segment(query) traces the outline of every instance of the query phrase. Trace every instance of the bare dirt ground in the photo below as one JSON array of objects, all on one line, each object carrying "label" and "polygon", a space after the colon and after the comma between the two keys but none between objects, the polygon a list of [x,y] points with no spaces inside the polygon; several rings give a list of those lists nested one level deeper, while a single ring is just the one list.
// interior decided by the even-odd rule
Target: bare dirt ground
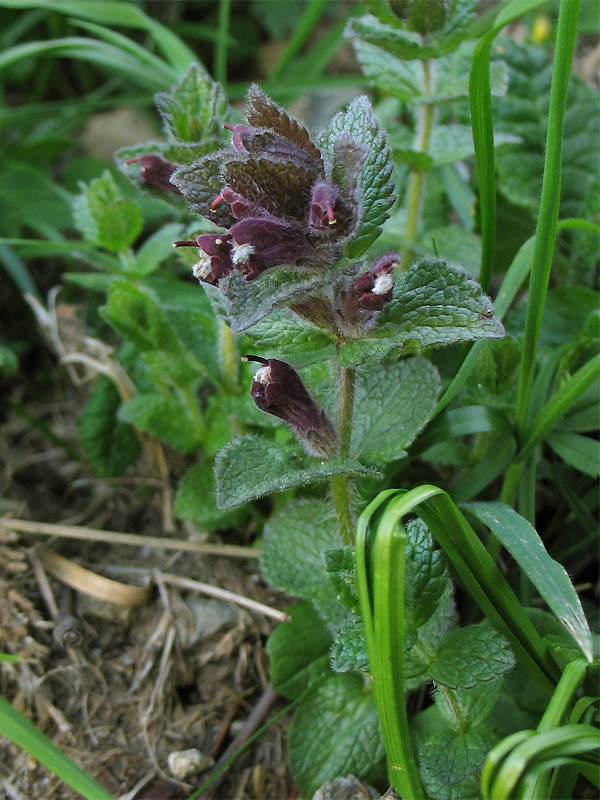
[{"label": "bare dirt ground", "polygon": [[[257,728],[285,706],[269,689],[265,641],[277,622],[273,615],[203,594],[194,584],[178,585],[177,577],[207,583],[280,610],[287,603],[262,583],[256,558],[188,552],[148,545],[134,546],[89,540],[64,538],[64,525],[123,532],[140,536],[159,536],[195,541],[200,548],[207,537],[187,526],[168,524],[170,494],[184,466],[180,455],[166,452],[167,476],[159,478],[142,458],[122,479],[102,480],[14,410],[5,421],[0,450],[0,651],[22,656],[20,663],[0,663],[0,692],[52,739],[60,748],[101,782],[115,797],[141,800],[185,798],[206,779],[250,718]],[[287,766],[284,717],[252,744],[203,798],[289,798],[295,791]],[[22,751],[4,739],[0,740],[0,782],[9,800],[68,800],[79,796]],[[63,374],[52,402],[27,403],[28,410],[62,441],[77,445],[76,418],[86,395]],[[24,532],[8,520],[56,523],[58,536],[48,537]],[[209,537],[213,543],[250,544],[251,530]]]}]

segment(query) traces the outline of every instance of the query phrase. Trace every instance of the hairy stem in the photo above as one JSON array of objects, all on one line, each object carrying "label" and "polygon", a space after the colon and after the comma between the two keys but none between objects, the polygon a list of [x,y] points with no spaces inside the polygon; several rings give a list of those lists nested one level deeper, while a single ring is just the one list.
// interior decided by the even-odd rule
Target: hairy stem
[{"label": "hairy stem", "polygon": [[[414,241],[416,237],[421,208],[427,181],[427,170],[414,166],[411,170],[409,185],[405,236],[407,243],[403,251],[401,263],[402,272],[407,269],[413,256],[412,250],[410,246]],[[424,153],[428,152],[433,124],[434,112],[434,106],[428,102],[420,106],[419,115],[419,128],[417,150]],[[424,91],[427,93],[431,91],[431,73],[429,61],[422,61]]]},{"label": "hairy stem", "polygon": [[[352,426],[352,417],[354,397],[354,387],[355,375],[354,370],[340,367],[338,385],[337,408],[337,416],[338,430],[340,437],[340,456],[347,456],[349,451]],[[342,539],[345,544],[353,544],[355,535],[355,517],[352,505],[352,481],[348,475],[333,475],[331,481],[331,488],[333,500]]]},{"label": "hairy stem", "polygon": [[235,335],[227,325],[221,320],[219,321],[220,339],[220,351],[221,373],[224,390],[235,395],[238,388],[238,366],[236,352]]}]

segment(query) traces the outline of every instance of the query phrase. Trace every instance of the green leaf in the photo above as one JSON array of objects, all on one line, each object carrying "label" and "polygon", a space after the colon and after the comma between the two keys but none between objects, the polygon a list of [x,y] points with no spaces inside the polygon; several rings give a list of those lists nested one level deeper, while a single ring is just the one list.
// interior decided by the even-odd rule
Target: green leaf
[{"label": "green leaf", "polygon": [[381,234],[381,227],[388,217],[390,208],[394,203],[392,172],[393,164],[385,133],[373,113],[371,105],[365,95],[353,101],[345,111],[341,111],[332,118],[327,129],[319,137],[319,144],[325,158],[332,162],[334,157],[334,145],[342,134],[347,134],[352,140],[369,146],[368,154],[362,168],[359,183],[360,194],[359,213],[356,229],[347,248],[348,255],[352,258],[359,258]]},{"label": "green leaf", "polygon": [[530,523],[509,507],[501,503],[495,502],[483,503],[469,503],[464,508],[488,527],[517,562],[524,573],[534,585],[561,623],[573,637],[584,654],[590,662],[594,659],[591,633],[578,596],[564,568],[549,556],[540,537]]},{"label": "green leaf", "polygon": [[503,677],[498,677],[490,681],[471,688],[461,688],[443,691],[437,691],[435,695],[435,702],[442,715],[452,726],[454,730],[459,731],[466,727],[472,728],[484,722],[500,700],[504,685]]},{"label": "green leaf", "polygon": [[434,660],[429,663],[428,674],[435,683],[451,688],[470,688],[494,679],[514,666],[515,661],[506,641],[489,625],[473,625],[452,630],[440,642]]},{"label": "green leaf", "polygon": [[118,412],[119,419],[129,423],[182,452],[187,453],[197,448],[201,443],[204,432],[199,416],[195,419],[191,419],[188,406],[174,393],[164,396],[154,393],[140,394],[123,404]]},{"label": "green leaf", "polygon": [[359,610],[358,596],[356,586],[355,551],[353,546],[349,545],[338,546],[332,545],[325,548],[322,553],[322,560],[327,574],[327,578],[333,589],[339,602],[346,607],[355,611]]},{"label": "green leaf", "polygon": [[225,319],[234,332],[245,331],[271,312],[276,306],[289,302],[292,297],[299,297],[320,287],[332,283],[348,265],[348,261],[342,260],[324,274],[317,275],[283,268],[271,269],[264,272],[255,280],[246,281],[240,272],[236,271],[220,280],[219,288],[204,283],[204,289],[213,302],[216,312]]},{"label": "green leaf", "polygon": [[113,383],[106,376],[101,376],[96,383],[85,408],[78,420],[80,443],[92,467],[102,477],[114,477],[122,474],[128,466],[139,457],[141,450],[139,441],[131,425],[119,420],[117,415],[121,404],[119,394]]},{"label": "green leaf", "polygon": [[[539,47],[521,45],[507,37],[502,37],[503,59],[509,64],[509,87],[505,97],[497,101],[494,110],[494,122],[496,130],[519,135],[523,143],[499,151],[497,155],[498,188],[514,205],[525,206],[535,213],[539,203],[541,178],[543,171],[546,126],[552,69],[552,58],[546,50]],[[600,115],[596,92],[575,76],[570,81],[563,131],[560,217],[588,217],[586,210],[591,200],[591,193],[597,191],[595,152]],[[533,96],[537,102],[530,102]]]},{"label": "green leaf", "polygon": [[102,176],[92,181],[74,201],[73,212],[75,224],[86,240],[115,253],[127,251],[141,232],[143,225],[143,217],[138,205],[123,197],[110,172],[106,170]]},{"label": "green leaf", "polygon": [[331,673],[329,669],[329,650],[332,638],[310,602],[303,601],[287,609],[292,621],[280,624],[269,637],[266,647],[271,669],[271,683],[278,693],[290,699],[294,699],[302,694],[307,688],[318,685]]},{"label": "green leaf", "polygon": [[264,576],[271,584],[280,590],[309,600],[319,608],[327,609],[339,605],[336,591],[327,578],[322,559],[323,550],[333,545],[340,546],[341,542],[336,521],[331,509],[322,501],[314,499],[299,499],[286,504],[284,508],[269,519],[264,528],[260,561]]},{"label": "green leaf", "polygon": [[26,717],[11,705],[4,697],[0,697],[0,733],[19,747],[23,749],[45,766],[87,800],[112,800],[111,794],[99,783],[64,753]]},{"label": "green leaf", "polygon": [[[452,583],[445,574],[444,588],[433,613],[428,619],[416,629],[410,627],[411,619],[407,613],[405,652],[404,685],[407,690],[418,687],[429,680],[429,666],[430,656],[434,657],[440,642],[451,626],[456,623],[456,610],[454,600]],[[413,611],[407,607],[407,611]]]},{"label": "green leaf", "polygon": [[301,453],[297,446],[274,442],[258,437],[248,437],[241,439],[235,439],[224,447],[217,456],[215,465],[217,481],[217,503],[220,509],[231,508],[245,501],[317,480],[323,480],[337,474],[374,474],[354,459],[337,457],[331,458],[324,462]]},{"label": "green leaf", "polygon": [[566,463],[582,472],[593,477],[598,477],[600,473],[600,443],[597,439],[571,432],[557,432],[547,435],[546,440],[550,446]]},{"label": "green leaf", "polygon": [[[404,60],[365,40],[356,40],[355,45],[356,53],[364,73],[376,87],[405,102],[418,103],[436,103],[468,96],[469,65],[474,46],[474,42],[464,42],[457,51],[438,59],[434,75],[434,84],[430,87],[430,81],[426,84],[421,61]],[[490,67],[491,92],[496,95],[502,95],[506,92],[507,82],[507,69],[503,62],[496,62]],[[515,141],[514,137],[505,141]]]},{"label": "green leaf", "polygon": [[204,370],[192,355],[184,346],[174,329],[167,320],[158,300],[149,289],[137,286],[123,280],[115,280],[111,286],[107,305],[101,308],[100,313],[119,333],[144,353],[151,378],[158,383],[172,382],[181,387],[191,384],[201,376]]},{"label": "green leaf", "polygon": [[311,796],[327,780],[352,774],[360,778],[364,776],[383,758],[384,754],[376,711],[371,692],[363,678],[352,674],[331,676],[313,692],[297,711],[289,731],[290,765],[302,793]]},{"label": "green leaf", "polygon": [[214,82],[206,71],[199,64],[192,64],[177,85],[169,92],[158,93],[154,99],[164,122],[168,138],[177,142],[199,145],[194,157],[199,158],[203,153],[218,149],[226,143],[222,123],[229,120],[230,114],[226,97],[220,84]]},{"label": "green leaf", "polygon": [[361,670],[368,671],[369,667],[368,655],[362,618],[358,615],[352,614],[335,633],[335,638],[331,650],[330,664],[334,672],[343,673],[355,670]]},{"label": "green leaf", "polygon": [[175,499],[175,514],[178,518],[190,520],[198,527],[207,530],[223,530],[231,528],[240,522],[244,518],[244,508],[222,511],[216,506],[216,486],[213,467],[210,461],[202,460],[194,465],[186,472],[181,481]]},{"label": "green leaf", "polygon": [[439,731],[433,734],[419,751],[419,755],[424,782],[428,787],[430,782],[434,782],[449,786],[459,783],[474,773],[483,762],[490,748],[497,741],[494,735],[484,724],[468,730],[465,734],[461,735],[453,731]]},{"label": "green leaf", "polygon": [[371,358],[382,360],[391,354],[398,355],[413,352],[427,346],[437,346],[483,338],[500,338],[505,333],[502,324],[495,316],[492,304],[479,285],[461,268],[439,259],[425,258],[415,264],[396,279],[393,300],[385,306],[374,327],[366,338],[347,342],[340,350],[339,357],[343,366],[352,366]]},{"label": "green leaf", "polygon": [[173,242],[181,237],[183,228],[181,224],[175,223],[171,223],[163,226],[148,238],[138,250],[136,253],[136,263],[137,273],[144,276],[156,271],[162,262],[166,260],[173,252]]},{"label": "green leaf", "polygon": [[439,376],[434,366],[424,358],[412,358],[398,363],[388,364],[377,364],[357,372],[350,455],[368,464],[384,464],[406,455],[406,450],[427,422],[435,405],[440,386]]},{"label": "green leaf", "polygon": [[291,362],[299,367],[333,355],[334,349],[333,339],[324,331],[305,321],[287,309],[279,309],[254,325],[250,333],[257,346],[263,349],[266,353]]},{"label": "green leaf", "polygon": [[438,548],[425,523],[421,519],[410,520],[406,527],[407,539],[405,577],[405,601],[406,625],[408,630],[422,627],[435,613],[445,592],[448,588],[449,580],[445,557],[442,550]]}]

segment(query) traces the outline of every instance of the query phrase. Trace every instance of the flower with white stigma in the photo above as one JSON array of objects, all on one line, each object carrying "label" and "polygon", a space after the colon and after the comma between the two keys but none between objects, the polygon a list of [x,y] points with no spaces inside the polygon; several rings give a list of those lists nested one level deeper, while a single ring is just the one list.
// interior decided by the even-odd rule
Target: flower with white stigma
[{"label": "flower with white stigma", "polygon": [[319,409],[308,393],[298,374],[291,365],[276,359],[265,359],[259,356],[248,355],[243,357],[242,361],[255,361],[261,364],[254,376],[251,389],[251,395],[258,408],[283,420],[293,431],[300,442],[310,454],[320,458],[327,458],[337,453],[339,448],[338,438],[333,425],[323,410]]},{"label": "flower with white stigma", "polygon": [[[368,153],[368,147],[342,133],[336,143],[332,163],[327,165],[305,128],[254,86],[249,91],[248,124],[224,124],[232,133],[232,149],[209,154],[191,165],[178,168],[172,179],[197,212],[226,230],[231,242],[228,262],[221,260],[216,271],[222,276],[238,269],[246,280],[253,280],[266,270],[279,267],[316,272],[330,267],[342,257],[345,244],[354,233],[359,216],[359,184],[361,171]],[[215,279],[215,263],[210,276]]]},{"label": "flower with white stigma", "polygon": [[377,315],[392,298],[394,283],[393,270],[399,266],[399,258],[397,254],[393,253],[379,257],[373,266],[360,274],[350,282],[338,289],[336,308],[337,327],[345,334],[352,336],[360,335],[374,324]]},{"label": "flower with white stigma", "polygon": [[254,246],[248,243],[237,244],[235,241],[232,250],[232,262],[234,267],[247,264],[250,258],[255,252]]}]

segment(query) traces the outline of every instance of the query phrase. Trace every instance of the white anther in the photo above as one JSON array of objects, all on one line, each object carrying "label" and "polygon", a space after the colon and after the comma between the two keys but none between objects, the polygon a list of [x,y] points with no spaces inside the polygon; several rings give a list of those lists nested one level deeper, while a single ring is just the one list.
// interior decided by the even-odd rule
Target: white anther
[{"label": "white anther", "polygon": [[384,273],[376,278],[372,291],[372,294],[378,295],[382,295],[386,294],[393,288],[394,284],[394,280],[392,276],[388,274]]},{"label": "white anther", "polygon": [[253,380],[263,385],[265,385],[269,383],[271,379],[271,369],[269,365],[265,365],[260,367],[254,376]]},{"label": "white anther", "polygon": [[210,256],[203,251],[200,251],[199,261],[193,265],[192,270],[194,277],[200,281],[209,279],[212,275],[211,260]]},{"label": "white anther", "polygon": [[247,243],[240,244],[234,243],[232,250],[232,262],[234,266],[238,266],[240,264],[246,264],[248,261],[250,256],[255,252],[255,248],[251,244]]}]

